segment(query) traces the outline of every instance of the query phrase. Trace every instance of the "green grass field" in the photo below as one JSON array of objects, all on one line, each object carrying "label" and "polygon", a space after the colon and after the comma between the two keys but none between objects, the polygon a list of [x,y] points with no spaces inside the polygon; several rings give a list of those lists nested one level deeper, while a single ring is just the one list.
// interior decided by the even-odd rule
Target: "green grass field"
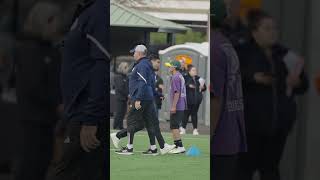
[{"label": "green grass field", "polygon": [[[110,148],[110,156],[111,160],[110,165],[111,180],[210,180],[210,163],[209,136],[205,135],[196,136],[190,135],[184,135],[182,139],[183,143],[187,150],[193,145],[199,148],[201,152],[201,155],[197,157],[189,157],[184,154],[174,155],[171,154],[154,156],[143,156],[141,152],[146,150],[149,146],[149,140],[146,132],[140,132],[135,135],[134,146],[134,155],[128,156],[119,155],[115,153],[115,149],[111,143]],[[168,144],[173,144],[171,134],[167,133],[163,133],[164,138]],[[126,138],[122,140],[121,145],[125,146],[127,142]]]}]

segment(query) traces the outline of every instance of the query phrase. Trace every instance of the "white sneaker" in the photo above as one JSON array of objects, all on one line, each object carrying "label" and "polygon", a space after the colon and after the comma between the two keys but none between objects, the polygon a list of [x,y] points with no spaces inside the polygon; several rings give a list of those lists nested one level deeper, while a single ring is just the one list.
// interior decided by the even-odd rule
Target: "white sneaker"
[{"label": "white sneaker", "polygon": [[199,133],[197,129],[194,129],[193,131],[193,135],[199,135]]},{"label": "white sneaker", "polygon": [[184,147],[179,147],[175,148],[168,153],[170,154],[176,154],[185,153],[186,151]]},{"label": "white sneaker", "polygon": [[186,129],[185,129],[181,127],[180,130],[180,135],[186,134]]},{"label": "white sneaker", "polygon": [[162,155],[167,154],[169,152],[174,149],[175,149],[176,146],[175,145],[171,145],[165,144],[164,148],[162,149],[160,149],[161,156]]},{"label": "white sneaker", "polygon": [[116,133],[111,133],[110,136],[112,141],[115,148],[119,148],[119,144],[120,140],[121,139],[117,138]]}]

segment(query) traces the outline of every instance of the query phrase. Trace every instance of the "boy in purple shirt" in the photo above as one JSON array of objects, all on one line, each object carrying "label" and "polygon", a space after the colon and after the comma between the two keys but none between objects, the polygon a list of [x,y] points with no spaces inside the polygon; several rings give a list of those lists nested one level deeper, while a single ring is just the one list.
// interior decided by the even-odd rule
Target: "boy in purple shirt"
[{"label": "boy in purple shirt", "polygon": [[244,122],[244,115],[242,89],[241,77],[238,57],[234,49],[229,41],[219,30],[226,15],[223,1],[215,0],[213,4],[215,4],[212,9],[214,13],[211,19],[211,60],[211,109],[211,133],[212,137],[211,146],[211,161],[213,170],[212,175],[214,180],[233,180],[237,179],[238,163],[238,154],[246,151],[246,142]]},{"label": "boy in purple shirt", "polygon": [[183,146],[180,134],[179,128],[181,123],[184,118],[184,112],[187,106],[186,94],[185,81],[182,74],[178,71],[181,67],[181,65],[179,61],[171,61],[166,63],[165,62],[166,67],[169,67],[169,70],[172,75],[171,80],[170,90],[170,94],[169,99],[171,104],[170,111],[170,128],[172,131],[173,136],[174,140],[174,143],[177,147],[168,153],[175,154],[183,153],[186,151],[184,147]]}]

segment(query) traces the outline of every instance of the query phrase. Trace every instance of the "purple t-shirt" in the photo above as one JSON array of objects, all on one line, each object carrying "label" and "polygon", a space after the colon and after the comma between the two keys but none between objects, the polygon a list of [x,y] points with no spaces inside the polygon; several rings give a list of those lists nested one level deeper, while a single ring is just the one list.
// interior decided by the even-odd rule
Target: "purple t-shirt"
[{"label": "purple t-shirt", "polygon": [[244,120],[244,113],[243,100],[241,76],[238,57],[230,42],[219,32],[213,32],[211,42],[212,42],[211,49],[211,56],[212,60],[211,67],[211,93],[217,97],[221,97],[222,101],[221,115],[215,131],[215,135],[212,142],[212,154],[217,155],[233,155],[241,152],[245,152],[247,148],[246,143]]},{"label": "purple t-shirt", "polygon": [[186,108],[187,102],[186,97],[186,93],[185,80],[181,73],[179,72],[178,72],[172,76],[171,79],[170,94],[170,98],[171,108],[172,106],[174,95],[176,93],[180,93],[180,97],[177,103],[176,108],[177,111],[184,111]]}]

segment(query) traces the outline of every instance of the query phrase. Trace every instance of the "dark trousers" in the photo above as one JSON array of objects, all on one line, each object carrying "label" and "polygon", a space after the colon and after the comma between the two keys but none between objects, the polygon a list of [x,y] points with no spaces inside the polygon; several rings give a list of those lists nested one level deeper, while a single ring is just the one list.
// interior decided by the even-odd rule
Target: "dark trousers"
[{"label": "dark trousers", "polygon": [[238,172],[239,168],[238,167],[239,163],[238,156],[236,155],[221,156],[211,155],[211,179],[214,180],[238,180]]},{"label": "dark trousers", "polygon": [[[147,128],[149,139],[153,138],[154,140],[150,140],[150,142],[155,142],[155,141],[156,138],[159,144],[160,148],[163,148],[164,147],[164,143],[165,143],[164,139],[161,133],[159,121],[158,114],[159,116],[157,107],[155,104],[155,110],[156,116],[157,117],[153,118],[153,122],[152,122],[154,129],[154,136],[152,136],[152,135],[148,129]],[[152,144],[150,145],[154,145],[156,144]]]},{"label": "dark trousers", "polygon": [[80,138],[79,136],[81,128],[81,124],[77,122],[71,122],[67,125],[66,134],[66,138],[63,149],[63,154],[61,159],[50,174],[48,179],[51,180],[99,180],[106,179],[107,175],[105,173],[109,163],[107,159],[107,139],[106,135],[107,133],[106,122],[100,123],[98,126],[98,131],[96,135],[98,140],[100,140],[101,144],[98,148],[89,152],[85,152],[82,148],[80,144]]},{"label": "dark trousers", "polygon": [[280,180],[279,164],[282,156],[287,137],[287,133],[279,133],[273,136],[266,136],[254,134],[248,134],[247,136],[248,142],[247,140],[248,146],[248,152],[243,154],[240,158],[241,167],[241,180],[252,180],[255,172],[258,171],[260,175],[260,180]]},{"label": "dark trousers", "polygon": [[155,145],[155,136],[160,146],[160,148],[163,148],[165,142],[160,130],[159,124],[159,120],[156,117],[156,110],[153,102],[151,101],[144,101],[142,102],[141,103],[141,109],[137,110],[135,109],[134,104],[135,103],[131,103],[131,105],[127,118],[127,127],[129,128],[121,130],[117,133],[117,137],[120,138],[126,137],[129,132],[130,134],[130,142],[133,143],[133,138],[135,133],[141,130],[145,127],[147,128],[150,143],[151,145]]},{"label": "dark trousers", "polygon": [[42,125],[38,123],[21,123],[20,130],[20,135],[18,148],[18,158],[14,168],[14,180],[44,180],[47,174],[47,171],[52,158],[53,152],[53,146],[54,130],[53,126],[47,125]]},{"label": "dark trousers", "polygon": [[188,109],[186,110],[185,111],[185,118],[183,120],[182,127],[185,128],[186,128],[190,115],[191,117],[191,118],[194,130],[195,129],[197,129],[198,121],[198,112],[200,104],[190,104],[192,105],[188,105]]},{"label": "dark trousers", "polygon": [[117,108],[115,117],[113,125],[114,130],[115,129],[123,129],[123,120],[125,117],[125,115],[127,111],[127,101],[123,100],[117,100]]}]

